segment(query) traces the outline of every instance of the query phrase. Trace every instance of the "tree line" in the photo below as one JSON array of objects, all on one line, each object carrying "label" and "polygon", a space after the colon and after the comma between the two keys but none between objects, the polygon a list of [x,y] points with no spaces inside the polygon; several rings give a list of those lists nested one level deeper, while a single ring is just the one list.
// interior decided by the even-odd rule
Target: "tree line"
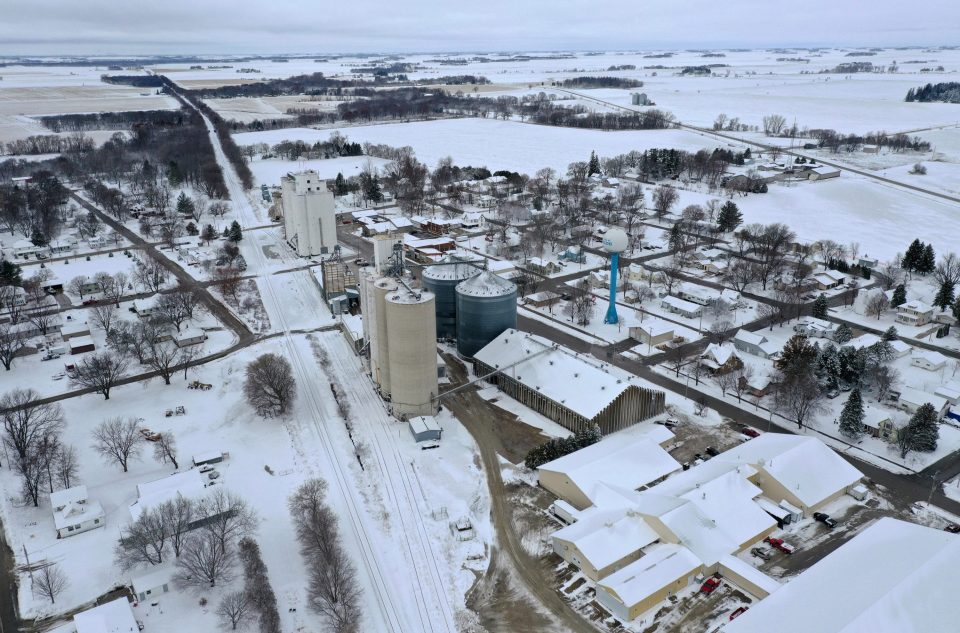
[{"label": "tree line", "polygon": [[960,103],[960,82],[942,82],[935,84],[927,84],[921,87],[909,89],[905,98],[905,102],[931,102]]},{"label": "tree line", "polygon": [[580,76],[560,81],[559,85],[566,88],[606,88],[629,89],[643,86],[643,82],[633,79],[609,76]]}]

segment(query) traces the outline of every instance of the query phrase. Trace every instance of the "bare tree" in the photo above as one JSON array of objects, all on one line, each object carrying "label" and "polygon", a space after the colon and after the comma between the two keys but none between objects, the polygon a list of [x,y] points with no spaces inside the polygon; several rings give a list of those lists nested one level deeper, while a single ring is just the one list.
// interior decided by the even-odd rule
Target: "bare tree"
[{"label": "bare tree", "polygon": [[270,584],[266,566],[263,562],[258,545],[254,540],[248,537],[240,540],[239,545],[240,558],[244,569],[244,589],[251,601],[253,609],[258,613],[259,629],[261,633],[280,633],[280,621],[275,594]]},{"label": "bare tree", "polygon": [[261,416],[275,416],[282,415],[286,412],[296,395],[296,384],[289,362],[284,358],[275,354],[269,353],[260,356],[247,367],[244,388],[244,392],[248,402],[252,405]]},{"label": "bare tree", "polygon": [[679,195],[675,189],[668,185],[660,185],[653,191],[653,201],[656,217],[660,220],[668,214],[673,205],[677,202]]},{"label": "bare tree", "polygon": [[66,288],[68,292],[77,295],[82,301],[84,298],[85,292],[90,281],[88,277],[84,275],[80,275],[71,279]]},{"label": "bare tree", "polygon": [[116,323],[120,318],[116,308],[113,304],[100,304],[92,307],[92,319],[95,325],[104,331],[107,337],[109,337]]},{"label": "bare tree", "polygon": [[162,377],[166,385],[170,385],[172,376],[176,373],[178,366],[182,360],[181,353],[181,349],[173,341],[157,341],[154,336],[149,343],[149,352],[145,356],[145,362],[149,366]]},{"label": "bare tree", "polygon": [[877,402],[883,401],[886,398],[893,386],[899,382],[900,374],[898,370],[887,365],[879,365],[874,372],[874,379],[877,389]]},{"label": "bare tree", "polygon": [[56,563],[48,563],[32,573],[33,585],[33,591],[50,600],[51,604],[55,604],[55,600],[66,588],[68,584],[67,578],[59,568]]},{"label": "bare tree", "polygon": [[154,448],[154,457],[158,462],[165,463],[171,463],[176,471],[180,468],[176,458],[177,450],[175,437],[170,433],[161,433],[156,441],[153,442]]},{"label": "bare tree", "polygon": [[138,427],[138,420],[132,417],[128,418],[114,417],[106,420],[96,427],[93,431],[94,442],[92,446],[100,455],[109,460],[115,460],[122,468],[124,472],[128,472],[129,461],[139,456],[145,440]]},{"label": "bare tree", "polygon": [[725,397],[726,393],[734,389],[737,381],[733,371],[722,371],[715,374],[714,379],[720,389],[723,397]]},{"label": "bare tree", "polygon": [[49,466],[52,456],[49,448],[52,442],[48,441],[48,438],[43,438],[36,446],[31,448],[26,456],[15,458],[13,462],[13,469],[20,476],[22,496],[25,502],[32,503],[34,507],[39,507],[39,500],[44,480],[49,478]]},{"label": "bare tree", "polygon": [[145,510],[133,522],[129,523],[121,528],[121,538],[115,549],[115,560],[122,570],[128,570],[142,564],[157,565],[163,562],[169,536],[169,529],[160,513],[154,510]]},{"label": "bare tree", "polygon": [[884,312],[889,306],[889,300],[884,292],[877,290],[868,299],[865,306],[865,309],[867,316],[876,316],[879,321]]},{"label": "bare tree", "polygon": [[168,500],[159,505],[155,510],[163,526],[173,548],[174,556],[180,556],[186,537],[194,526],[194,522],[197,517],[196,501],[178,494],[175,499]]},{"label": "bare tree", "polygon": [[114,274],[113,278],[114,282],[109,291],[104,296],[114,303],[116,307],[120,307],[120,303],[126,292],[127,288],[130,283],[129,279],[125,272],[121,271]]},{"label": "bare tree", "polygon": [[749,391],[749,385],[754,373],[751,365],[742,364],[731,373],[734,380],[732,387],[737,396],[738,402],[742,402],[743,395]]},{"label": "bare tree", "polygon": [[803,428],[805,422],[812,416],[824,410],[822,392],[815,379],[810,372],[793,375],[785,375],[783,379],[778,382],[778,386],[775,392],[775,405],[777,409],[792,419],[798,424],[798,428]]},{"label": "bare tree", "polygon": [[225,583],[231,581],[236,560],[232,544],[225,546],[219,542],[215,536],[208,532],[202,531],[189,535],[183,544],[180,555],[177,559],[178,574],[177,578],[183,585],[199,587],[215,587],[218,582]]},{"label": "bare tree", "polygon": [[71,383],[82,388],[88,388],[104,396],[108,401],[111,390],[125,374],[129,364],[126,358],[108,351],[107,352],[88,354],[84,356],[82,360],[76,363],[70,374]]},{"label": "bare tree", "polygon": [[145,256],[138,259],[133,275],[134,281],[148,292],[159,292],[167,282],[169,276],[167,271],[159,261],[149,256]]},{"label": "bare tree", "polygon": [[748,260],[738,259],[729,266],[724,278],[729,285],[739,292],[744,292],[746,288],[758,278],[758,272],[754,263]]},{"label": "bare tree", "polygon": [[179,295],[184,294],[188,295],[191,293],[185,292],[162,294],[157,301],[154,308],[153,313],[160,322],[169,324],[174,326],[179,333],[183,323],[189,318],[187,312],[185,303],[180,299]]},{"label": "bare tree", "polygon": [[7,372],[11,369],[13,361],[26,346],[27,341],[22,332],[14,323],[0,323],[0,361]]},{"label": "bare tree", "polygon": [[252,616],[253,605],[246,591],[235,591],[225,595],[219,604],[216,610],[216,614],[220,619],[222,626],[231,630],[236,630],[243,627]]},{"label": "bare tree", "polygon": [[768,136],[779,136],[783,130],[786,124],[786,119],[782,115],[774,114],[774,115],[763,116],[763,123],[764,133]]},{"label": "bare tree", "polygon": [[77,484],[79,465],[76,450],[71,445],[61,445],[56,453],[53,464],[53,474],[57,485],[63,488],[70,488]]},{"label": "bare tree", "polygon": [[678,346],[671,349],[668,353],[668,359],[670,366],[675,372],[675,376],[679,378],[680,372],[683,367],[686,363],[686,357],[682,348]]},{"label": "bare tree", "polygon": [[225,491],[221,488],[217,488],[214,492],[206,497],[202,506],[197,508],[198,518],[203,522],[202,530],[212,535],[215,540],[225,549],[236,541],[252,534],[255,530],[259,521],[255,511],[241,498],[232,493]]},{"label": "bare tree", "polygon": [[214,275],[214,283],[223,297],[232,302],[235,306],[239,305],[239,296],[242,280],[239,268],[232,266],[222,266],[216,268]]},{"label": "bare tree", "polygon": [[64,425],[63,411],[59,403],[42,403],[39,393],[32,389],[14,389],[0,397],[0,407],[4,433],[4,442],[19,459],[25,459],[42,439],[50,435],[59,435]]}]

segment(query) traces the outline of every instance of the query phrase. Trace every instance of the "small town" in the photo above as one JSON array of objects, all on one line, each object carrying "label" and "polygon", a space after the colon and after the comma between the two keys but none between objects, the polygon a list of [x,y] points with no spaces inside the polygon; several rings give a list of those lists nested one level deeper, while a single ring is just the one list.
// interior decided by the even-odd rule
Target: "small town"
[{"label": "small town", "polygon": [[948,571],[960,563],[960,262],[954,238],[960,230],[960,6],[936,0],[921,13],[881,1],[867,13],[843,5],[828,26],[797,5],[763,16],[742,0],[694,16],[672,2],[588,8],[572,3],[463,7],[443,12],[416,3],[278,7],[251,0],[222,11],[202,4],[65,6],[10,0],[0,34],[0,633],[314,633],[717,633],[945,633],[956,630],[960,607],[949,595]]}]

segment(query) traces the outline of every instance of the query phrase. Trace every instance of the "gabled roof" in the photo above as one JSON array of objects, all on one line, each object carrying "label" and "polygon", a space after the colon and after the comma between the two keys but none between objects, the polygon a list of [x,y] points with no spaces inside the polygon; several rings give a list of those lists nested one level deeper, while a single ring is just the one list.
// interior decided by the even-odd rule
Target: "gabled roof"
[{"label": "gabled roof", "polygon": [[88,500],[88,488],[84,485],[79,485],[73,487],[56,491],[50,494],[51,507],[56,508],[72,502],[76,503]]},{"label": "gabled roof", "polygon": [[194,499],[203,496],[205,489],[203,478],[198,468],[173,474],[161,479],[137,485],[138,500],[130,506],[130,513],[135,522],[143,512],[150,510],[167,501],[175,500],[178,496]]},{"label": "gabled roof", "polygon": [[576,523],[555,532],[553,537],[568,541],[575,545],[595,569],[599,570],[658,540],[659,536],[635,511],[626,508],[610,510],[591,508],[580,514]]},{"label": "gabled roof", "polygon": [[743,614],[724,628],[725,633],[810,633],[942,633],[955,630],[960,617],[960,601],[952,599],[950,591],[960,562],[960,538],[946,532],[890,518],[884,517],[844,544]]},{"label": "gabled roof", "polygon": [[658,544],[650,548],[645,556],[602,580],[599,584],[618,597],[625,605],[632,605],[637,603],[676,580],[697,570],[702,564],[700,560],[686,548],[671,544]]},{"label": "gabled roof", "polygon": [[137,633],[139,629],[129,602],[125,596],[104,604],[76,614],[73,618],[75,628],[77,633]]},{"label": "gabled roof", "polygon": [[81,524],[104,516],[104,512],[100,503],[95,501],[89,501],[84,503],[74,502],[69,502],[65,504],[62,510],[53,512],[55,528],[59,530],[71,525]]}]

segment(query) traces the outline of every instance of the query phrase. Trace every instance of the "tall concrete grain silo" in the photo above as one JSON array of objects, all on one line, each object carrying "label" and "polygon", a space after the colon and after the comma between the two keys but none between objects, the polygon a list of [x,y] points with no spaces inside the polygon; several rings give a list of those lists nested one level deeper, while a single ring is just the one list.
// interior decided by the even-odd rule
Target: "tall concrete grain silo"
[{"label": "tall concrete grain silo", "polygon": [[456,298],[455,289],[457,284],[478,274],[481,269],[449,254],[436,264],[425,267],[422,274],[422,285],[436,296],[436,339],[453,339],[457,336],[456,319]]},{"label": "tall concrete grain silo", "polygon": [[470,279],[462,282],[456,286],[457,315],[457,353],[466,358],[470,358],[504,331],[517,326],[517,288],[515,284],[489,271],[485,271]]},{"label": "tall concrete grain silo", "polygon": [[385,294],[385,319],[390,388],[390,408],[395,416],[435,415],[436,411],[438,388],[435,303],[435,295],[427,291],[403,288]]},{"label": "tall concrete grain silo", "polygon": [[368,305],[369,332],[370,360],[372,378],[379,387],[383,395],[388,396],[391,392],[388,336],[386,318],[386,298],[388,294],[396,291],[400,285],[392,278],[381,278],[372,284],[372,299]]}]

